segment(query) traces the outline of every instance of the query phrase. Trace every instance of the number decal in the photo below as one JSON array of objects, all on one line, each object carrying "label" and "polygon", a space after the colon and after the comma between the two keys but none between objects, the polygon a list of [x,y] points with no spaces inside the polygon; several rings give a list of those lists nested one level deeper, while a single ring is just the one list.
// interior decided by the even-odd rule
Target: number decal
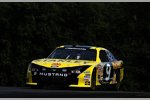
[{"label": "number decal", "polygon": [[111,68],[110,64],[107,64],[106,67],[106,75],[105,79],[106,81],[110,80]]},{"label": "number decal", "polygon": [[111,80],[112,74],[112,66],[109,64],[105,64],[103,70],[104,68],[103,73],[103,80],[108,82],[109,81]]}]

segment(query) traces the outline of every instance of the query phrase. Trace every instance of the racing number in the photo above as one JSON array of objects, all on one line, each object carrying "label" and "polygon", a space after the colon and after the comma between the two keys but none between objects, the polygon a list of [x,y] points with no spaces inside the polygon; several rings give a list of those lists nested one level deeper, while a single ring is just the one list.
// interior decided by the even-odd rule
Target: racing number
[{"label": "racing number", "polygon": [[106,75],[105,79],[106,81],[110,80],[111,67],[110,64],[107,64],[107,67],[105,67],[106,69]]},{"label": "racing number", "polygon": [[105,64],[103,70],[103,80],[106,81],[110,81],[110,80],[112,76],[112,66],[109,64]]}]

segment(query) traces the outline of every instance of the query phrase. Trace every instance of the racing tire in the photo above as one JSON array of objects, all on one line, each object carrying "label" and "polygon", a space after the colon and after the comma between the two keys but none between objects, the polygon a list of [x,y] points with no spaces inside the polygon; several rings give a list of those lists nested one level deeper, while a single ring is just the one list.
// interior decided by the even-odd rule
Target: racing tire
[{"label": "racing tire", "polygon": [[117,85],[116,83],[113,87],[113,90],[119,91],[120,89],[121,82],[120,81],[120,69],[118,69],[114,72],[116,72],[116,77]]},{"label": "racing tire", "polygon": [[96,90],[96,69],[94,69],[92,74],[91,85],[91,90]]},{"label": "racing tire", "polygon": [[30,88],[35,89],[42,89],[43,87],[44,86],[40,83],[36,84],[38,85],[30,85]]}]

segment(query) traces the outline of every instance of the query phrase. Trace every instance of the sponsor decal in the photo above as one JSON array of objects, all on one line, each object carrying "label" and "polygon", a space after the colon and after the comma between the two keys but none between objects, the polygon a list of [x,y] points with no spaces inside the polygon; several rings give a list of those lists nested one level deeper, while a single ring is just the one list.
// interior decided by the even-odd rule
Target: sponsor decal
[{"label": "sponsor decal", "polygon": [[90,81],[85,81],[85,85],[90,85]]},{"label": "sponsor decal", "polygon": [[67,69],[62,69],[62,72],[67,72]]},{"label": "sponsor decal", "polygon": [[60,63],[52,63],[52,66],[60,66],[62,64]]},{"label": "sponsor decal", "polygon": [[90,74],[90,71],[86,71],[83,73],[87,74]]},{"label": "sponsor decal", "polygon": [[33,71],[40,71],[36,68],[31,68],[31,71],[35,72]]},{"label": "sponsor decal", "polygon": [[34,72],[33,75],[37,75],[37,72]]},{"label": "sponsor decal", "polygon": [[42,71],[46,71],[46,68],[42,68]]},{"label": "sponsor decal", "polygon": [[65,62],[65,60],[59,59],[61,60],[57,60],[57,62]]},{"label": "sponsor decal", "polygon": [[57,68],[59,66],[50,66],[53,68]]},{"label": "sponsor decal", "polygon": [[116,69],[121,68],[123,63],[123,61],[119,60],[121,61],[113,61],[112,64],[113,68]]},{"label": "sponsor decal", "polygon": [[77,60],[75,61],[74,62],[74,63],[78,63],[82,62]]},{"label": "sponsor decal", "polygon": [[52,68],[56,68],[60,66],[62,64],[60,63],[52,63],[51,66]]},{"label": "sponsor decal", "polygon": [[56,69],[51,69],[54,71],[56,71]]},{"label": "sponsor decal", "polygon": [[83,62],[83,64],[88,64],[90,62],[85,62],[87,61]]},{"label": "sponsor decal", "polygon": [[85,79],[90,79],[90,72],[86,72],[84,78]]},{"label": "sponsor decal", "polygon": [[85,77],[84,75],[84,79],[90,79],[90,75],[86,75]]},{"label": "sponsor decal", "polygon": [[[66,63],[68,62],[68,63],[81,63],[82,61],[79,61],[79,60],[65,60],[65,59],[49,59],[49,60],[47,60],[48,62],[54,62],[55,63],[54,65],[56,64],[56,65],[58,64],[58,65],[60,66],[62,62],[63,63],[63,62],[66,62]],[[84,62],[86,65],[88,62]],[[56,63],[58,63],[56,64]],[[59,65],[60,64],[60,65]]]}]

